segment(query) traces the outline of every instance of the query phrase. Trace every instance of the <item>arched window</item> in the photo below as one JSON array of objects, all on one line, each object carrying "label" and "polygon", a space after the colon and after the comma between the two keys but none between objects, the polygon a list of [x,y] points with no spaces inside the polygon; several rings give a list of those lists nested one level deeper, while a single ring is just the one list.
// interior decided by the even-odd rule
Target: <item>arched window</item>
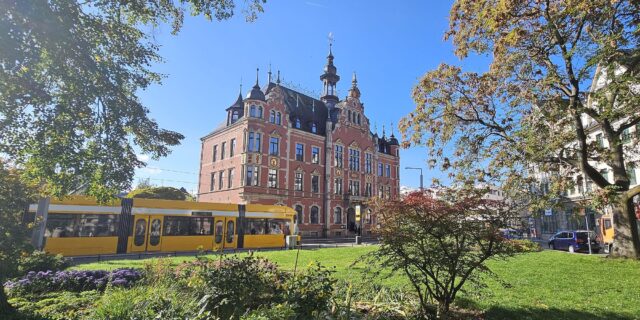
[{"label": "arched window", "polygon": [[361,123],[361,118],[359,112],[357,115],[357,124],[360,125]]},{"label": "arched window", "polygon": [[269,121],[272,123],[276,123],[276,112],[272,110],[271,109],[270,114]]},{"label": "arched window", "polygon": [[232,123],[236,122],[239,118],[239,111],[237,110],[233,110],[232,112],[231,123]]},{"label": "arched window", "polygon": [[299,224],[303,223],[303,209],[301,205],[297,205],[295,206],[296,216],[296,222]]},{"label": "arched window", "polygon": [[249,113],[250,117],[257,117],[257,106],[253,105],[250,106],[250,111]]},{"label": "arched window", "polygon": [[294,124],[295,122],[294,127],[300,129],[301,127],[301,122],[299,118],[296,118]]},{"label": "arched window", "polygon": [[258,108],[258,112],[257,116],[258,118],[262,118],[263,116],[263,109],[260,105]]},{"label": "arched window", "polygon": [[276,114],[276,119],[275,123],[279,125],[281,124],[281,114],[282,113],[278,112]]},{"label": "arched window", "polygon": [[348,110],[348,116],[349,122],[352,122],[352,115],[351,110]]},{"label": "arched window", "polygon": [[311,132],[313,133],[317,133],[317,127],[316,123],[312,123],[311,128]]},{"label": "arched window", "polygon": [[318,224],[319,222],[319,210],[317,206],[313,206],[311,207],[310,216],[310,223],[313,224]]},{"label": "arched window", "polygon": [[373,222],[373,218],[372,211],[371,209],[367,209],[367,213],[365,217],[365,220],[367,224],[372,224]]},{"label": "arched window", "polygon": [[337,206],[334,210],[334,224],[342,224],[342,208],[338,207]]}]

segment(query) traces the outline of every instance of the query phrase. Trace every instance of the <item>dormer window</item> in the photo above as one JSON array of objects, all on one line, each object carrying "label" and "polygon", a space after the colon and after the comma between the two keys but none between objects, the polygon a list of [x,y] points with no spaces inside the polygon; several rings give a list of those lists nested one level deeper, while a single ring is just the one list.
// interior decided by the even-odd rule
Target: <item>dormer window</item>
[{"label": "dormer window", "polygon": [[235,123],[239,118],[239,111],[237,110],[233,110],[232,112],[231,123]]},{"label": "dormer window", "polygon": [[301,122],[299,118],[296,118],[294,122],[294,127],[298,129],[302,128],[301,127]]},{"label": "dormer window", "polygon": [[312,123],[311,128],[311,132],[313,133],[317,133],[317,127],[316,123]]}]

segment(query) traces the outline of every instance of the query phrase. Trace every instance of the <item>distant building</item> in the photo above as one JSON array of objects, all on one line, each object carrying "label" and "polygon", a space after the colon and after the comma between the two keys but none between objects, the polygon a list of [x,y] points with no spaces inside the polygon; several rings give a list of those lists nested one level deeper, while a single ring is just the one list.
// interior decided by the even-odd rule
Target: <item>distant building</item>
[{"label": "distant building", "polygon": [[258,81],[243,99],[241,95],[227,110],[227,119],[225,124],[202,138],[198,201],[287,205],[298,211],[297,222],[299,231],[302,235],[335,237],[353,235],[357,224],[355,211],[360,210],[365,235],[376,222],[375,213],[364,203],[372,196],[395,198],[399,193],[399,145],[393,134],[380,136],[370,130],[370,121],[365,112],[355,73],[347,96],[341,101],[337,96],[336,87],[340,78],[333,63],[334,57],[330,48],[324,72],[320,77],[323,85],[322,97],[315,99],[281,84],[279,77],[273,83],[269,72],[268,84],[261,88]]}]

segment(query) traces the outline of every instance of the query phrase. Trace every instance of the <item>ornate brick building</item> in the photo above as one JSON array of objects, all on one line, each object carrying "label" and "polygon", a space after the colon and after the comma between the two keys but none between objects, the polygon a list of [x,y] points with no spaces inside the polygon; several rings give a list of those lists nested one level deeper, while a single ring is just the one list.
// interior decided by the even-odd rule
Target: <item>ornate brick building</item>
[{"label": "ornate brick building", "polygon": [[331,237],[352,235],[357,227],[356,212],[360,212],[363,234],[367,234],[376,221],[375,213],[365,206],[366,199],[373,196],[392,198],[399,194],[399,152],[398,141],[393,135],[386,137],[383,130],[382,138],[370,131],[370,120],[365,114],[355,73],[347,97],[340,102],[335,88],[340,78],[333,63],[334,58],[330,48],[324,72],[320,77],[323,84],[322,97],[316,99],[281,85],[279,77],[272,83],[270,71],[267,85],[261,88],[257,82],[243,100],[241,93],[235,103],[226,109],[227,117],[226,123],[201,139],[202,143],[198,201],[214,202],[278,204],[294,207],[298,212],[297,225],[299,233],[308,236],[326,236]]}]

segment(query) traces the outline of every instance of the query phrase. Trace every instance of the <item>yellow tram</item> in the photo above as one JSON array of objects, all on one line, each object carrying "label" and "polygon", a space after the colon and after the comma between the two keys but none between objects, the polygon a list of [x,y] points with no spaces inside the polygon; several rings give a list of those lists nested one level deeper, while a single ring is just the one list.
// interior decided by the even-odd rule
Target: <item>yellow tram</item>
[{"label": "yellow tram", "polygon": [[267,205],[245,205],[148,199],[120,199],[107,204],[98,204],[95,200],[85,197],[71,197],[63,200],[43,199],[29,207],[27,221],[39,221],[32,240],[37,247],[49,252],[69,256],[145,252],[164,252],[250,248],[286,247],[286,237],[293,232],[295,211],[290,207]]}]

